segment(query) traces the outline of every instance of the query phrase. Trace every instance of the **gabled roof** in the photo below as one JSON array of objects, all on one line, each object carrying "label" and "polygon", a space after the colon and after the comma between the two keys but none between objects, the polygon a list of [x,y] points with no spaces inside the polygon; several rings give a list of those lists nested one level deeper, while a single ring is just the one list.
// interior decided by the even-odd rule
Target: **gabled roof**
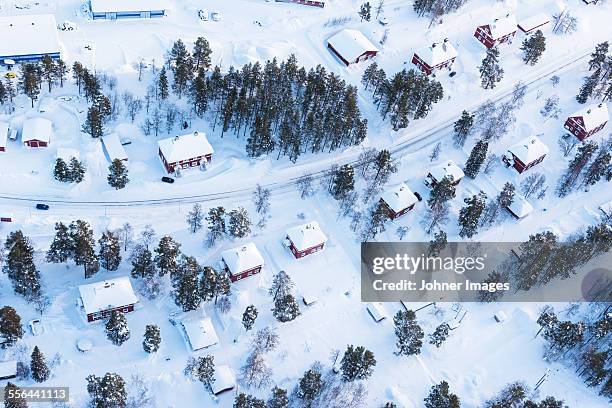
[{"label": "gabled roof", "polygon": [[545,13],[541,13],[521,20],[518,24],[518,28],[525,32],[527,32],[536,28],[544,25],[550,22],[550,19]]},{"label": "gabled roof", "polygon": [[254,243],[250,242],[241,246],[224,251],[220,254],[222,258],[232,275],[235,275],[248,270],[264,265],[264,259]]},{"label": "gabled roof", "polygon": [[609,114],[607,104],[603,103],[598,104],[594,104],[587,106],[570,116],[573,117],[578,117],[582,118],[586,132],[589,132],[609,120]]},{"label": "gabled roof", "polygon": [[379,51],[377,47],[358,30],[350,29],[343,29],[328,39],[328,43],[332,45],[333,48],[349,62],[353,62],[364,53],[368,51]]},{"label": "gabled roof", "polygon": [[287,235],[288,237],[298,251],[302,251],[319,245],[323,243],[327,242],[327,238],[320,228],[318,222],[312,220],[312,222],[287,229]]},{"label": "gabled roof", "polygon": [[10,378],[16,376],[17,370],[17,361],[15,360],[10,360],[8,361],[0,361],[0,379],[3,378]]},{"label": "gabled roof", "polygon": [[186,335],[192,351],[196,351],[217,344],[219,339],[210,318],[200,315],[198,311],[194,311],[185,315],[180,321]]},{"label": "gabled roof", "polygon": [[137,303],[138,299],[133,290],[129,277],[125,276],[117,278],[79,286],[79,290],[80,294],[86,314],[94,313],[106,310]]},{"label": "gabled roof", "polygon": [[549,152],[549,148],[536,136],[530,136],[513,146],[507,149],[508,151],[521,161],[523,164],[527,165],[532,162],[538,159]]},{"label": "gabled roof", "polygon": [[166,2],[162,0],[90,0],[92,12],[96,13],[107,12],[134,12],[164,10],[166,9]]},{"label": "gabled roof", "polygon": [[52,123],[50,120],[40,117],[35,118],[27,119],[23,122],[22,135],[22,142],[34,140],[42,141],[46,142],[50,142],[52,131]]},{"label": "gabled roof", "polygon": [[212,384],[212,390],[215,395],[227,390],[233,389],[236,385],[236,378],[232,370],[229,366],[225,365],[215,366],[214,373],[214,381]]},{"label": "gabled roof", "polygon": [[110,161],[112,161],[116,159],[121,160],[128,160],[127,154],[116,132],[111,134],[103,137],[102,142],[107,153],[109,157]]},{"label": "gabled roof", "polygon": [[214,150],[206,137],[205,133],[196,131],[196,132],[164,139],[158,141],[158,146],[168,163],[173,163],[198,157],[208,155],[214,153]]},{"label": "gabled roof", "polygon": [[458,53],[448,39],[446,39],[439,43],[435,43],[429,46],[420,48],[415,51],[415,54],[423,61],[431,67],[434,67],[445,62],[457,57]]},{"label": "gabled roof", "polygon": [[7,58],[31,55],[35,55],[56,54],[60,52],[60,47],[57,29],[57,24],[53,14],[44,14],[42,15],[28,15],[6,16],[0,17],[0,58]]},{"label": "gabled roof", "polygon": [[513,202],[506,208],[518,218],[521,219],[525,217],[530,214],[533,210],[533,206],[528,202],[527,202],[525,198],[521,196],[515,196]]},{"label": "gabled roof", "polygon": [[493,39],[498,39],[514,32],[517,30],[517,23],[515,15],[509,14],[503,17],[498,18],[488,25]]},{"label": "gabled roof", "polygon": [[62,159],[66,162],[68,162],[73,158],[79,159],[80,155],[79,151],[77,149],[71,148],[62,147],[58,147],[56,153],[56,158],[60,158]]},{"label": "gabled roof", "polygon": [[402,183],[387,191],[383,193],[381,197],[389,207],[391,209],[396,212],[396,213],[409,207],[415,204],[418,200],[414,194],[408,187],[405,183]]},{"label": "gabled roof", "polygon": [[434,178],[437,183],[447,176],[452,176],[453,181],[457,181],[463,178],[465,174],[461,168],[460,168],[454,161],[450,160],[446,162],[431,169],[429,173]]},{"label": "gabled roof", "polygon": [[0,122],[0,147],[6,147],[7,145],[7,141],[9,129],[9,124],[6,122]]}]

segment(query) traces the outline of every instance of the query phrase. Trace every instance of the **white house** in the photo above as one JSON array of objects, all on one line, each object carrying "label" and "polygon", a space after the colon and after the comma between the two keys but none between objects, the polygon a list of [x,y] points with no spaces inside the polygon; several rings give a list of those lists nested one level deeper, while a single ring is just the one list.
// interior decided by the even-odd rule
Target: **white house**
[{"label": "white house", "polygon": [[351,29],[343,29],[328,39],[328,47],[344,64],[348,65],[366,60],[375,57],[379,51],[378,49],[364,34],[357,30]]},{"label": "white house", "polygon": [[57,24],[53,14],[43,14],[41,15],[20,15],[0,17],[0,63],[5,60],[22,61],[39,61],[42,57],[47,55],[54,59],[60,58],[60,44],[57,29]]},{"label": "white house", "polygon": [[517,26],[522,32],[526,34],[530,34],[534,32],[539,29],[541,29],[550,22],[550,18],[546,14],[540,13],[530,17],[520,20]]},{"label": "white house", "polygon": [[220,365],[215,367],[214,372],[214,381],[211,386],[212,386],[213,395],[217,395],[225,391],[235,388],[236,384],[236,379],[235,375],[233,371],[229,366],[225,365]]},{"label": "white house", "polygon": [[126,152],[117,134],[113,132],[112,134],[105,136],[101,139],[104,149],[108,158],[111,162],[117,159],[123,161],[128,161],[128,157]]},{"label": "white house", "polygon": [[183,329],[192,351],[196,351],[205,348],[209,347],[218,343],[219,339],[210,318],[202,316],[200,311],[193,311],[188,313],[180,320],[181,326]]},{"label": "white house", "polygon": [[129,277],[125,276],[121,277],[79,286],[80,300],[88,321],[91,322],[109,317],[112,311],[117,311],[125,313],[132,312],[138,299],[133,290]]},{"label": "white house", "polygon": [[203,132],[194,131],[196,132],[164,139],[158,141],[158,153],[167,172],[172,173],[179,169],[185,169],[199,166],[203,163],[210,163],[214,150]]},{"label": "white house", "polygon": [[316,221],[313,221],[309,223],[296,226],[288,229],[286,236],[286,241],[295,258],[300,258],[321,250],[324,248],[327,238]]},{"label": "white house", "polygon": [[52,123],[50,120],[40,117],[33,118],[24,120],[22,128],[22,141],[26,146],[34,148],[46,147],[50,144],[52,133]]},{"label": "white house", "polygon": [[224,268],[230,275],[231,280],[234,282],[255,274],[260,272],[264,264],[264,260],[261,254],[253,242],[250,242],[241,246],[223,251],[221,255]]},{"label": "white house", "polygon": [[507,208],[511,215],[518,220],[522,219],[526,217],[533,212],[533,207],[524,197],[516,195],[512,202]]},{"label": "white house", "polygon": [[378,302],[373,302],[367,304],[366,308],[371,317],[373,318],[375,322],[379,322],[387,318],[387,314],[382,303]]},{"label": "white house", "polygon": [[0,361],[0,380],[15,378],[17,373],[17,361],[15,360],[10,360],[8,361]]}]

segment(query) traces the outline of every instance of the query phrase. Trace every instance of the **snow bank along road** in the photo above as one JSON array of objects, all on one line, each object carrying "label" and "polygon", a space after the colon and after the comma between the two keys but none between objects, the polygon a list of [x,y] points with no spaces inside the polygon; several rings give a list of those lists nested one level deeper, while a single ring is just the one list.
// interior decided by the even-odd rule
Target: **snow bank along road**
[{"label": "snow bank along road", "polygon": [[[22,195],[0,193],[0,201],[9,206],[29,207],[35,202],[46,202],[55,206],[73,208],[98,207],[122,207],[174,205],[183,203],[206,202],[220,200],[237,200],[247,198],[253,192],[254,180],[245,180],[245,188],[209,193],[168,197],[152,199],[116,201],[73,200],[41,195]],[[407,130],[396,142],[381,147],[389,150],[396,159],[435,143],[447,135],[463,109],[474,112],[487,100],[497,102],[511,96],[514,85],[503,88],[470,106],[457,107],[456,111],[451,113],[446,120],[440,121],[427,127],[421,126],[417,129]],[[356,164],[359,151],[346,155],[342,155],[314,162],[307,167],[300,167],[300,174],[291,173],[291,168],[280,171],[273,176],[278,180],[266,182],[261,180],[261,185],[277,195],[295,190],[295,181],[304,174],[308,174],[315,180],[324,177],[332,164]],[[522,82],[528,86],[527,92],[531,93],[546,83],[552,75],[566,70],[578,64],[591,55],[592,47],[574,52],[561,61],[556,61],[544,67],[523,78]],[[425,118],[421,123],[427,123]]]}]

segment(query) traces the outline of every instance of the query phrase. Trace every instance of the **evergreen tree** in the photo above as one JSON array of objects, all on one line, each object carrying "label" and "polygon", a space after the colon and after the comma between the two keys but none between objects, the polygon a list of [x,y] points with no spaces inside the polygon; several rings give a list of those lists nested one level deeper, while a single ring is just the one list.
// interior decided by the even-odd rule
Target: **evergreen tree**
[{"label": "evergreen tree", "polygon": [[243,312],[242,322],[245,329],[247,331],[251,330],[253,326],[258,315],[258,311],[254,305],[249,305],[245,310],[244,314]]},{"label": "evergreen tree", "polygon": [[458,396],[454,394],[449,392],[449,385],[445,380],[440,383],[432,386],[430,393],[427,398],[424,399],[425,405],[424,403],[425,408],[460,408],[460,401]]},{"label": "evergreen tree", "polygon": [[371,6],[369,2],[365,2],[365,3],[361,5],[359,13],[358,13],[361,19],[361,21],[365,20],[366,21],[370,21],[371,17]]},{"label": "evergreen tree", "polygon": [[352,166],[348,164],[339,167],[335,172],[333,176],[331,191],[332,196],[337,200],[339,200],[346,196],[348,193],[354,190],[354,170]]},{"label": "evergreen tree", "polygon": [[434,234],[434,238],[430,241],[428,252],[428,256],[436,257],[439,256],[440,252],[446,248],[448,242],[447,239],[447,235],[444,231],[440,231]]},{"label": "evergreen tree", "polygon": [[430,196],[428,200],[428,205],[432,207],[437,204],[443,203],[448,201],[455,197],[455,186],[453,185],[453,181],[451,177],[447,176],[435,184],[431,191]]},{"label": "evergreen tree", "polygon": [[65,263],[73,256],[74,246],[67,226],[61,222],[57,222],[55,225],[55,235],[50,247],[46,255],[46,261],[53,263]]},{"label": "evergreen tree", "polygon": [[607,372],[605,366],[609,356],[609,350],[598,352],[594,349],[590,349],[582,355],[581,361],[582,359],[583,368],[580,373],[581,376],[585,378],[586,384],[590,387],[595,387],[602,383],[605,379]]},{"label": "evergreen tree", "polygon": [[534,34],[526,38],[523,43],[521,49],[524,53],[523,60],[526,64],[531,65],[535,65],[545,50],[546,46],[546,40],[541,30],[537,30]]},{"label": "evergreen tree", "polygon": [[0,334],[2,337],[3,341],[0,345],[1,348],[5,349],[10,347],[23,337],[24,333],[21,323],[21,318],[13,307],[9,306],[5,306],[0,309]]},{"label": "evergreen tree", "polygon": [[416,315],[412,310],[404,311],[399,310],[394,317],[395,333],[397,338],[396,345],[398,350],[394,353],[397,355],[407,355],[420,354],[424,335],[423,331],[416,321]]},{"label": "evergreen tree", "polygon": [[112,231],[107,230],[102,235],[98,241],[99,249],[99,257],[101,265],[103,268],[109,271],[116,271],[121,263],[121,248],[118,237]]},{"label": "evergreen tree", "polygon": [[143,278],[150,277],[155,274],[155,265],[153,261],[153,257],[151,251],[144,246],[140,245],[134,249],[131,265],[132,264],[131,276],[135,278]]},{"label": "evergreen tree", "polygon": [[55,64],[52,58],[48,55],[44,55],[41,59],[40,69],[41,69],[42,78],[47,82],[48,88],[48,92],[51,92],[52,86],[54,82],[55,78]]},{"label": "evergreen tree", "polygon": [[576,98],[577,101],[582,104],[586,103],[593,93],[599,81],[599,71],[595,71],[591,76],[585,77],[583,85],[582,85]]},{"label": "evergreen tree", "polygon": [[54,80],[60,82],[60,87],[64,87],[64,82],[66,79],[69,72],[69,69],[66,64],[62,59],[58,59],[56,62],[54,69],[53,76],[54,74]]},{"label": "evergreen tree", "polygon": [[479,140],[475,145],[472,150],[465,167],[465,174],[470,178],[474,179],[478,173],[487,156],[488,142],[483,140]]},{"label": "evergreen tree", "polygon": [[341,361],[342,381],[349,382],[357,380],[365,380],[371,376],[374,366],[377,364],[373,353],[362,346],[355,347],[349,345]]},{"label": "evergreen tree", "polygon": [[173,292],[175,303],[182,308],[185,312],[197,309],[201,303],[201,299],[199,285],[199,281],[200,267],[194,257],[188,257],[183,255],[180,259],[176,274],[171,276],[172,280]]},{"label": "evergreen tree", "polygon": [[57,158],[56,161],[54,169],[54,178],[58,181],[62,182],[66,182],[70,181],[70,175],[68,166],[65,161],[61,158]]},{"label": "evergreen tree", "polygon": [[47,380],[50,376],[50,371],[47,365],[45,358],[43,354],[37,346],[35,346],[31,355],[31,362],[30,366],[32,377],[36,382],[43,382]]},{"label": "evergreen tree", "polygon": [[41,82],[41,76],[39,68],[36,63],[27,63],[20,65],[21,69],[19,87],[21,91],[31,99],[31,107],[34,108],[34,101],[38,99],[38,95],[40,94]]},{"label": "evergreen tree", "polygon": [[272,284],[267,293],[276,301],[278,299],[292,294],[295,284],[287,273],[283,269],[273,276]]},{"label": "evergreen tree", "polygon": [[104,134],[104,129],[103,116],[98,107],[96,106],[91,106],[88,110],[85,122],[82,127],[82,131],[87,134],[94,138],[101,138]]},{"label": "evergreen tree", "polygon": [[253,396],[243,393],[239,393],[236,397],[234,401],[233,408],[266,408],[266,405],[264,401]]},{"label": "evergreen tree", "polygon": [[493,89],[497,83],[501,81],[503,77],[504,71],[499,65],[499,51],[496,47],[492,47],[487,50],[486,56],[483,60],[481,65],[479,69],[481,75],[482,85],[483,89]]},{"label": "evergreen tree", "polygon": [[125,382],[122,377],[115,373],[107,373],[102,377],[98,377],[94,375],[90,375],[86,378],[87,384],[87,390],[91,399],[91,406],[94,408],[121,408],[127,406],[127,393],[125,387]]},{"label": "evergreen tree", "polygon": [[201,206],[199,203],[195,203],[192,208],[192,210],[188,213],[187,218],[187,223],[189,226],[192,233],[195,233],[202,228],[205,215]]},{"label": "evergreen tree", "polygon": [[76,183],[80,183],[84,180],[85,172],[84,164],[74,157],[70,159],[70,164],[68,169],[69,181]]},{"label": "evergreen tree", "polygon": [[583,323],[576,323],[569,321],[559,321],[544,330],[543,337],[548,341],[549,349],[546,354],[547,358],[555,359],[564,354],[568,350],[572,349],[582,342],[584,338],[585,326]]},{"label": "evergreen tree", "polygon": [[293,295],[289,294],[282,297],[277,298],[274,303],[274,307],[272,310],[274,317],[280,322],[288,322],[293,320],[298,317],[301,313],[298,305]]},{"label": "evergreen tree", "polygon": [[161,276],[165,276],[167,274],[173,275],[177,271],[178,263],[178,259],[181,253],[180,248],[181,245],[175,241],[171,236],[167,235],[160,239],[158,246],[155,250],[155,256],[154,261],[158,271]]},{"label": "evergreen tree", "polygon": [[607,178],[612,172],[612,157],[611,153],[603,148],[601,148],[598,154],[591,164],[587,168],[584,174],[583,184],[587,186],[587,188],[595,184],[603,178]]},{"label": "evergreen tree", "polygon": [[429,335],[430,340],[430,344],[434,344],[438,349],[442,344],[449,336],[449,328],[448,324],[444,323],[438,326],[433,333]]},{"label": "evergreen tree", "polygon": [[502,190],[497,198],[497,202],[501,207],[506,208],[510,206],[514,202],[515,194],[515,187],[511,182],[506,182]]},{"label": "evergreen tree", "polygon": [[300,379],[297,390],[297,395],[299,398],[308,402],[313,401],[320,393],[322,391],[323,385],[322,377],[320,368],[318,364],[314,364],[311,368],[306,371],[301,379]]},{"label": "evergreen tree", "polygon": [[160,329],[157,325],[146,325],[143,341],[143,348],[145,352],[149,353],[153,353],[158,351],[160,347],[161,342],[161,338]]},{"label": "evergreen tree", "polygon": [[109,167],[109,173],[107,177],[108,183],[109,185],[117,190],[125,188],[129,182],[128,173],[127,167],[123,163],[120,159],[114,159]]},{"label": "evergreen tree", "polygon": [[113,310],[108,321],[106,322],[105,329],[108,339],[115,345],[119,346],[129,339],[131,334],[127,324],[127,321],[124,314],[115,310]]},{"label": "evergreen tree", "polygon": [[162,67],[159,74],[157,84],[158,93],[159,97],[161,100],[165,100],[168,98],[169,94],[169,87],[168,80],[165,67]]},{"label": "evergreen tree", "polygon": [[363,225],[361,233],[361,240],[364,241],[372,240],[380,233],[385,231],[385,224],[389,219],[388,215],[388,211],[378,202],[371,207],[369,213],[369,217]]},{"label": "evergreen tree", "polygon": [[225,210],[223,207],[219,206],[210,209],[206,218],[206,221],[208,226],[207,241],[209,246],[213,246],[217,240],[221,238],[225,235],[226,231],[225,214]]},{"label": "evergreen tree", "polygon": [[228,213],[229,218],[227,227],[227,231],[232,237],[237,238],[243,238],[247,236],[251,233],[251,221],[248,214],[247,210],[240,206]]},{"label": "evergreen tree", "polygon": [[580,146],[573,160],[569,163],[567,171],[562,176],[559,181],[557,189],[557,194],[561,197],[568,195],[572,190],[577,180],[597,150],[597,143],[593,141],[586,141]]},{"label": "evergreen tree", "polygon": [[518,252],[520,255],[518,267],[513,271],[515,284],[517,289],[525,291],[530,289],[538,283],[539,278],[541,271],[545,270],[546,265],[557,247],[557,237],[552,232],[548,231],[531,235],[528,241],[521,244]]},{"label": "evergreen tree", "polygon": [[198,37],[194,43],[193,56],[195,68],[196,70],[203,69],[206,71],[210,68],[211,64],[211,60],[210,56],[212,53],[209,43],[204,37]]},{"label": "evergreen tree", "polygon": [[40,274],[34,262],[34,250],[29,239],[19,230],[10,233],[4,243],[4,248],[6,255],[3,270],[7,275],[12,284],[15,293],[23,296],[26,300],[31,301],[39,297],[41,293]]},{"label": "evergreen tree", "polygon": [[93,235],[93,231],[88,223],[82,220],[78,220],[71,223],[69,234],[71,242],[72,256],[74,261],[77,266],[83,266],[84,270],[85,278],[89,278],[99,271],[99,261],[94,249],[95,243]]},{"label": "evergreen tree", "polygon": [[20,388],[9,381],[6,385],[4,389],[4,408],[28,408],[28,405],[26,399],[21,397],[17,398],[14,396],[18,395],[22,395],[19,393]]},{"label": "evergreen tree", "polygon": [[272,390],[271,395],[266,404],[266,408],[289,408],[289,399],[287,395],[287,390],[279,388],[275,386]]},{"label": "evergreen tree", "polygon": [[597,45],[594,52],[591,55],[591,59],[589,62],[589,71],[597,70],[602,68],[606,60],[609,49],[609,44],[607,41]]},{"label": "evergreen tree", "polygon": [[482,191],[480,193],[464,200],[467,205],[460,210],[459,219],[458,221],[461,228],[459,234],[462,237],[470,238],[476,234],[479,224],[480,217],[481,217],[485,207],[486,201],[486,196]]}]

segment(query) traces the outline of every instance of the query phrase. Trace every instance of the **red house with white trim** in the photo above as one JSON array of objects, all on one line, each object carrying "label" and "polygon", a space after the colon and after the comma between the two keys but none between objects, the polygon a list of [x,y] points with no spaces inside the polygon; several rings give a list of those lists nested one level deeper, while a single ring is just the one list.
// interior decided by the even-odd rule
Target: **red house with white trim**
[{"label": "red house with white trim", "polygon": [[87,317],[88,322],[104,319],[110,316],[111,312],[116,311],[124,313],[132,312],[138,300],[133,290],[129,277],[125,276],[117,278],[93,283],[79,286],[80,301]]},{"label": "red house with white trim", "polygon": [[425,186],[426,185],[433,188],[436,184],[442,180],[447,177],[451,178],[453,180],[452,184],[457,185],[465,175],[462,169],[453,161],[449,160],[448,162],[444,163],[433,168],[430,171],[427,175],[425,182]]},{"label": "red house with white trim", "polygon": [[264,264],[264,259],[254,243],[251,242],[244,245],[221,252],[221,255],[224,268],[230,275],[231,282],[234,282],[259,273],[262,269]]},{"label": "red house with white trim", "polygon": [[593,104],[584,108],[567,118],[565,122],[564,127],[581,141],[589,137],[603,129],[609,120],[609,114],[607,106],[604,102],[599,104]]},{"label": "red house with white trim", "polygon": [[203,132],[194,131],[196,132],[164,139],[158,141],[158,152],[161,160],[167,172],[172,174],[176,171],[201,166],[199,165],[210,163],[214,150]]},{"label": "red house with white trim", "polygon": [[408,187],[404,182],[394,188],[385,192],[380,199],[380,204],[385,208],[390,219],[395,220],[413,209],[418,200],[416,196]]},{"label": "red house with white trim", "polygon": [[319,224],[315,221],[294,227],[287,230],[286,240],[286,244],[290,249],[296,259],[302,258],[306,256],[319,251],[323,249],[327,240],[327,236],[321,231]]},{"label": "red house with white trim", "polygon": [[9,130],[9,124],[5,122],[0,122],[0,152],[5,152],[6,150],[7,143]]},{"label": "red house with white trim", "polygon": [[22,133],[22,141],[26,146],[34,148],[47,147],[50,143],[52,132],[52,123],[50,120],[40,117],[27,119],[23,122]]},{"label": "red house with white trim", "polygon": [[507,154],[501,157],[506,165],[514,167],[518,173],[522,173],[542,162],[549,151],[549,149],[537,136],[530,136],[508,149]]},{"label": "red house with white trim", "polygon": [[435,71],[445,68],[451,68],[458,55],[457,51],[446,37],[441,43],[434,43],[430,46],[419,49],[414,54],[412,58],[412,63],[418,67],[421,71],[427,75],[429,75]]},{"label": "red house with white trim", "polygon": [[373,45],[371,41],[366,38],[364,34],[357,30],[351,29],[343,29],[328,39],[328,48],[347,66],[351,64],[360,62],[375,57],[379,51],[377,47]]},{"label": "red house with white trim", "polygon": [[478,26],[474,34],[477,39],[488,48],[492,48],[496,45],[504,43],[510,43],[514,37],[517,31],[517,22],[515,16],[512,14],[508,14],[504,17],[495,19],[494,22],[489,24]]}]

